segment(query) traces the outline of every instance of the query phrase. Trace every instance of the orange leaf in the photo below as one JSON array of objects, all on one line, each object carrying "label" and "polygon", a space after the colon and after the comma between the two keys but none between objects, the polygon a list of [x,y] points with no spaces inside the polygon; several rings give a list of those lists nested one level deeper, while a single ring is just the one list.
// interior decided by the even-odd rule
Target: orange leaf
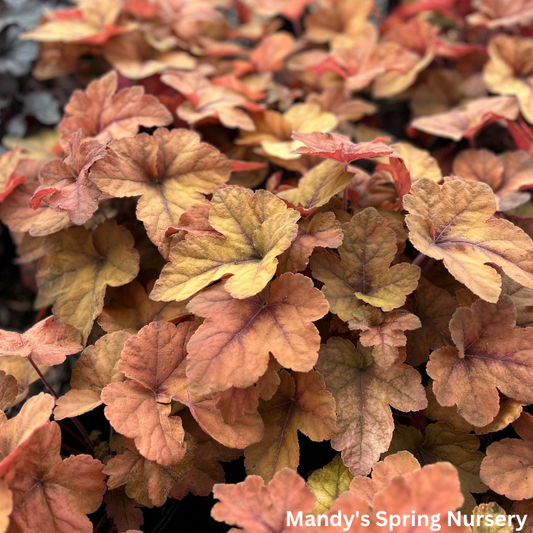
[{"label": "orange leaf", "polygon": [[391,441],[394,424],[389,405],[404,412],[424,409],[427,405],[426,395],[418,372],[400,360],[396,361],[388,370],[384,370],[374,362],[370,349],[365,349],[360,345],[356,348],[349,340],[333,337],[321,348],[317,369],[324,376],[327,388],[335,397],[337,404],[337,430],[331,441],[332,447],[342,453],[343,461],[354,475],[367,475],[377,461],[381,453],[387,450]]},{"label": "orange leaf", "polygon": [[143,456],[165,467],[179,462],[185,454],[184,434],[181,419],[176,416],[171,416],[171,400],[176,397],[179,380],[177,370],[187,354],[185,348],[197,325],[191,322],[182,323],[177,326],[167,322],[152,322],[126,341],[119,363],[119,368],[128,379],[124,382],[108,384],[101,392],[102,401],[106,404],[105,414],[113,427],[124,436],[134,439],[136,445]]},{"label": "orange leaf", "polygon": [[67,356],[81,351],[80,335],[77,329],[69,325],[54,321],[53,317],[49,317],[36,324],[22,335],[14,332],[0,330],[0,356],[31,357],[34,362],[42,365],[53,366],[62,363]]},{"label": "orange leaf", "polygon": [[63,161],[55,160],[48,162],[41,170],[39,177],[41,185],[34,191],[34,195],[29,205],[36,211],[45,197],[49,206],[55,209],[66,211],[71,221],[77,225],[82,225],[88,220],[98,208],[100,193],[99,189],[89,177],[89,168],[97,161],[106,157],[105,145],[93,140],[81,142],[82,132],[79,130],[69,138],[70,153]]},{"label": "orange leaf", "polygon": [[283,366],[301,372],[310,371],[316,362],[320,341],[318,331],[312,323],[327,313],[328,305],[320,291],[313,287],[312,281],[300,274],[284,273],[259,295],[246,299],[233,299],[222,284],[201,293],[191,300],[188,307],[194,314],[207,318],[191,339],[188,346],[187,373],[190,389],[193,394],[204,394],[224,390],[234,386],[243,388],[252,385],[267,371],[270,351]]},{"label": "orange leaf", "polygon": [[13,511],[11,515],[10,533],[71,533],[75,531],[81,533],[92,533],[93,525],[86,515],[95,512],[100,506],[103,495],[106,491],[105,476],[102,472],[104,464],[88,455],[78,455],[62,460],[60,455],[61,435],[59,425],[50,421],[35,432],[29,443],[13,462],[12,469],[7,478],[13,497]]},{"label": "orange leaf", "polygon": [[503,270],[511,279],[533,289],[533,243],[526,233],[508,221],[491,218],[496,209],[496,202],[492,190],[484,183],[447,178],[442,186],[424,178],[413,185],[411,193],[404,198],[404,206],[410,214],[405,219],[410,232],[409,237],[414,246],[422,253],[435,259],[442,260],[450,273],[473,292],[488,301],[496,303],[501,291],[501,279],[497,271],[487,264],[492,264]]},{"label": "orange leaf", "polygon": [[20,148],[14,148],[14,149],[1,155],[0,158],[0,202],[3,202],[17,186],[24,182],[25,176],[17,172],[17,168],[22,157]]},{"label": "orange leaf", "polygon": [[41,393],[30,398],[22,407],[19,413],[14,417],[4,422],[0,426],[0,477],[8,472],[14,460],[29,443],[31,438],[37,429],[47,423],[51,415],[54,404],[54,398],[48,394]]},{"label": "orange leaf", "polygon": [[283,533],[295,530],[287,524],[287,515],[289,511],[295,514],[299,511],[309,513],[313,510],[315,503],[315,498],[312,492],[306,487],[305,482],[296,472],[288,468],[284,468],[276,474],[266,487],[262,478],[258,476],[248,476],[245,481],[234,485],[215,485],[213,489],[213,497],[219,500],[212,509],[211,516],[218,521],[237,526],[242,529],[243,533]]},{"label": "orange leaf", "polygon": [[323,378],[318,372],[313,370],[306,373],[295,373],[281,372],[281,384],[276,394],[267,402],[263,402],[259,409],[265,425],[265,435],[261,441],[246,448],[245,453],[245,464],[247,473],[260,475],[266,481],[270,481],[277,472],[286,466],[296,470],[299,462],[298,430],[315,442],[331,439],[334,432],[336,420],[335,409],[335,401],[331,394],[326,390]]},{"label": "orange leaf", "polygon": [[200,202],[205,201],[203,194],[210,194],[229,179],[231,171],[227,158],[211,146],[200,142],[199,136],[191,131],[180,129],[170,131],[162,128],[155,131],[153,135],[141,134],[134,137],[114,141],[109,144],[108,156],[102,161],[94,165],[91,170],[91,178],[102,191],[115,197],[140,196],[137,207],[137,218],[143,221],[151,240],[160,248],[163,244],[166,230],[171,226],[178,225],[179,218],[187,209]]},{"label": "orange leaf", "polygon": [[54,414],[55,420],[60,420],[64,418],[77,416],[93,409],[102,403],[100,395],[103,388],[110,383],[124,381],[124,375],[118,370],[118,364],[122,350],[126,341],[131,336],[125,331],[119,331],[104,336],[97,340],[94,345],[86,348],[80,356],[72,373],[70,390],[58,399]]},{"label": "orange leaf", "polygon": [[525,404],[533,403],[533,364],[529,361],[532,353],[533,331],[529,328],[515,329],[516,312],[509,296],[502,296],[496,305],[480,299],[474,302],[470,308],[458,308],[449,325],[456,347],[444,347],[433,352],[427,367],[427,372],[434,380],[433,389],[438,402],[444,406],[457,405],[459,415],[475,426],[481,427],[490,423],[499,412],[499,390],[507,396]]},{"label": "orange leaf", "polygon": [[164,126],[172,122],[172,117],[170,113],[154,96],[145,95],[143,86],[138,86],[122,89],[117,94],[118,77],[116,72],[112,71],[101,78],[90,83],[85,91],[75,90],[65,108],[65,114],[59,126],[61,132],[64,138],[69,138],[81,128],[83,137],[93,137],[100,142],[104,143],[114,139],[132,136],[137,133],[139,126],[149,127],[158,126]]},{"label": "orange leaf", "polygon": [[487,448],[487,455],[481,466],[481,480],[497,493],[504,495],[513,500],[521,500],[533,498],[533,491],[529,477],[529,473],[533,462],[532,446],[533,436],[533,416],[524,412],[519,419],[512,425],[522,440],[507,438],[492,444]]}]

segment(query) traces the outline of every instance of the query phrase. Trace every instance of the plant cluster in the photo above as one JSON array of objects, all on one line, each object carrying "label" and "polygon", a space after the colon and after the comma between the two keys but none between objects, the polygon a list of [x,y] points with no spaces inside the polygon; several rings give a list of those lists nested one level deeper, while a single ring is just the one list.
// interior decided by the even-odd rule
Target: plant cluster
[{"label": "plant cluster", "polygon": [[[511,533],[513,527],[448,526],[448,510],[478,515],[528,515],[524,531],[533,532],[533,486],[529,478],[533,456],[533,210],[529,188],[533,188],[533,2],[529,0],[424,0],[402,3],[385,16],[368,0],[78,0],[75,7],[45,12],[36,28],[21,34],[18,46],[40,42],[33,78],[44,81],[76,73],[81,61],[95,79],[71,94],[58,127],[21,140],[0,158],[0,217],[18,245],[18,264],[35,265],[37,322],[25,332],[0,331],[0,533],[86,533],[103,528],[120,533],[141,530],[146,509],[163,507],[169,499],[214,495],[213,519],[249,533],[297,531],[286,523],[287,512],[368,514],[370,527],[354,524],[350,531],[381,532],[376,513],[442,513],[442,531]],[[296,471],[300,463],[299,432],[314,442],[328,442],[339,454],[304,479]],[[78,353],[66,392],[48,382],[51,372]],[[236,484],[226,484],[222,464],[243,458],[247,477]],[[300,531],[326,533],[339,529],[310,523]],[[40,378],[49,391],[29,396],[30,385]],[[101,423],[85,427],[89,412],[100,413]],[[425,532],[428,528],[407,526],[398,531]]]}]

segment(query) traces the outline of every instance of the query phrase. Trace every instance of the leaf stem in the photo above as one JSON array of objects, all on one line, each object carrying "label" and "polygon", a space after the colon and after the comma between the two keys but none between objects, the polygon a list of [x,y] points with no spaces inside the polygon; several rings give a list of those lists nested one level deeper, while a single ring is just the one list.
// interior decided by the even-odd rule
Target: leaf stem
[{"label": "leaf stem", "polygon": [[[57,401],[58,398],[59,400],[59,396],[48,382],[36,364],[31,357],[31,355],[28,355],[27,358],[33,367],[43,383]],[[87,432],[81,423],[75,418],[70,419],[80,432],[86,443],[90,451],[94,453],[94,445],[91,440]]]},{"label": "leaf stem", "polygon": [[85,440],[81,438],[64,423],[61,421],[56,421],[60,427],[68,433],[75,439],[84,446],[87,447]]},{"label": "leaf stem", "polygon": [[31,357],[31,355],[28,355],[27,358],[34,369],[43,383],[49,391],[54,397],[57,400],[59,397],[55,391],[47,381],[46,379],[36,364]]},{"label": "leaf stem", "polygon": [[107,519],[107,513],[106,511],[98,523],[95,527],[93,531],[93,533],[98,533],[98,532]]},{"label": "leaf stem", "polygon": [[46,316],[46,315],[50,308],[50,306],[46,306],[42,308],[36,313],[34,320],[34,323],[37,323],[44,319]]},{"label": "leaf stem", "polygon": [[291,20],[292,24],[294,33],[297,38],[299,38],[302,36],[303,30],[300,17]]},{"label": "leaf stem", "polygon": [[95,448],[94,445],[90,439],[89,435],[82,424],[81,423],[77,418],[70,418],[73,423],[78,429],[84,438],[90,450],[94,453]]},{"label": "leaf stem", "polygon": [[430,258],[422,268],[421,276],[422,275],[426,275],[436,262],[437,261],[433,258]]},{"label": "leaf stem", "polygon": [[412,265],[415,265],[420,266],[422,263],[426,258],[425,254],[419,253],[414,260],[413,259]]}]

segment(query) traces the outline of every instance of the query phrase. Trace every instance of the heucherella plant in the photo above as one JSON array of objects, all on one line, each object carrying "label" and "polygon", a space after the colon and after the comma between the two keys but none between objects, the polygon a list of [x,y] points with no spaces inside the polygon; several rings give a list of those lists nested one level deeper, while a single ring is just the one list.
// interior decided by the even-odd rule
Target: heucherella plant
[{"label": "heucherella plant", "polygon": [[489,533],[533,532],[533,417],[533,137],[532,50],[533,8],[528,1],[455,0],[403,2],[383,13],[371,0],[287,1],[77,0],[73,6],[46,11],[37,27],[21,34],[20,40],[41,43],[32,76],[43,83],[61,76],[75,84],[56,130],[4,141],[11,148],[0,155],[0,221],[9,229],[28,285],[35,288],[36,321],[24,330],[0,329],[0,533],[149,532],[190,523],[183,531],[242,531],[248,533],[420,532]]}]

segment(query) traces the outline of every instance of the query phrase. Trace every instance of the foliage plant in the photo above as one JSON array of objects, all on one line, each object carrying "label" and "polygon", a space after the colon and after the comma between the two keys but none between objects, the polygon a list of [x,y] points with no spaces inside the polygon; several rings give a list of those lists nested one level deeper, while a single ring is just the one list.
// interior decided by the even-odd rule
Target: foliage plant
[{"label": "foliage plant", "polygon": [[[84,70],[93,80],[71,93],[57,128],[14,141],[0,158],[0,217],[17,246],[17,262],[35,274],[37,319],[25,332],[0,330],[0,533],[139,532],[148,513],[189,495],[215,498],[211,524],[223,532],[222,522],[248,533],[287,533],[286,513],[369,513],[370,527],[354,524],[350,531],[382,532],[374,517],[379,511],[442,513],[442,532],[511,532],[511,525],[482,529],[447,525],[448,510],[477,515],[529,515],[524,531],[533,532],[533,415],[533,202],[533,4],[528,0],[425,0],[401,2],[384,14],[369,0],[76,0],[73,6],[45,11],[37,28],[8,35],[17,51],[41,47],[31,74],[40,84]],[[335,451],[313,472],[298,471],[301,439]],[[233,460],[247,471],[237,483],[225,483],[225,469]],[[73,369],[65,388],[55,379],[57,368]],[[336,528],[307,525],[300,531],[326,533]],[[40,379],[46,391],[31,394]],[[18,71],[8,58],[1,68]],[[397,530],[426,532],[424,526]]]}]

